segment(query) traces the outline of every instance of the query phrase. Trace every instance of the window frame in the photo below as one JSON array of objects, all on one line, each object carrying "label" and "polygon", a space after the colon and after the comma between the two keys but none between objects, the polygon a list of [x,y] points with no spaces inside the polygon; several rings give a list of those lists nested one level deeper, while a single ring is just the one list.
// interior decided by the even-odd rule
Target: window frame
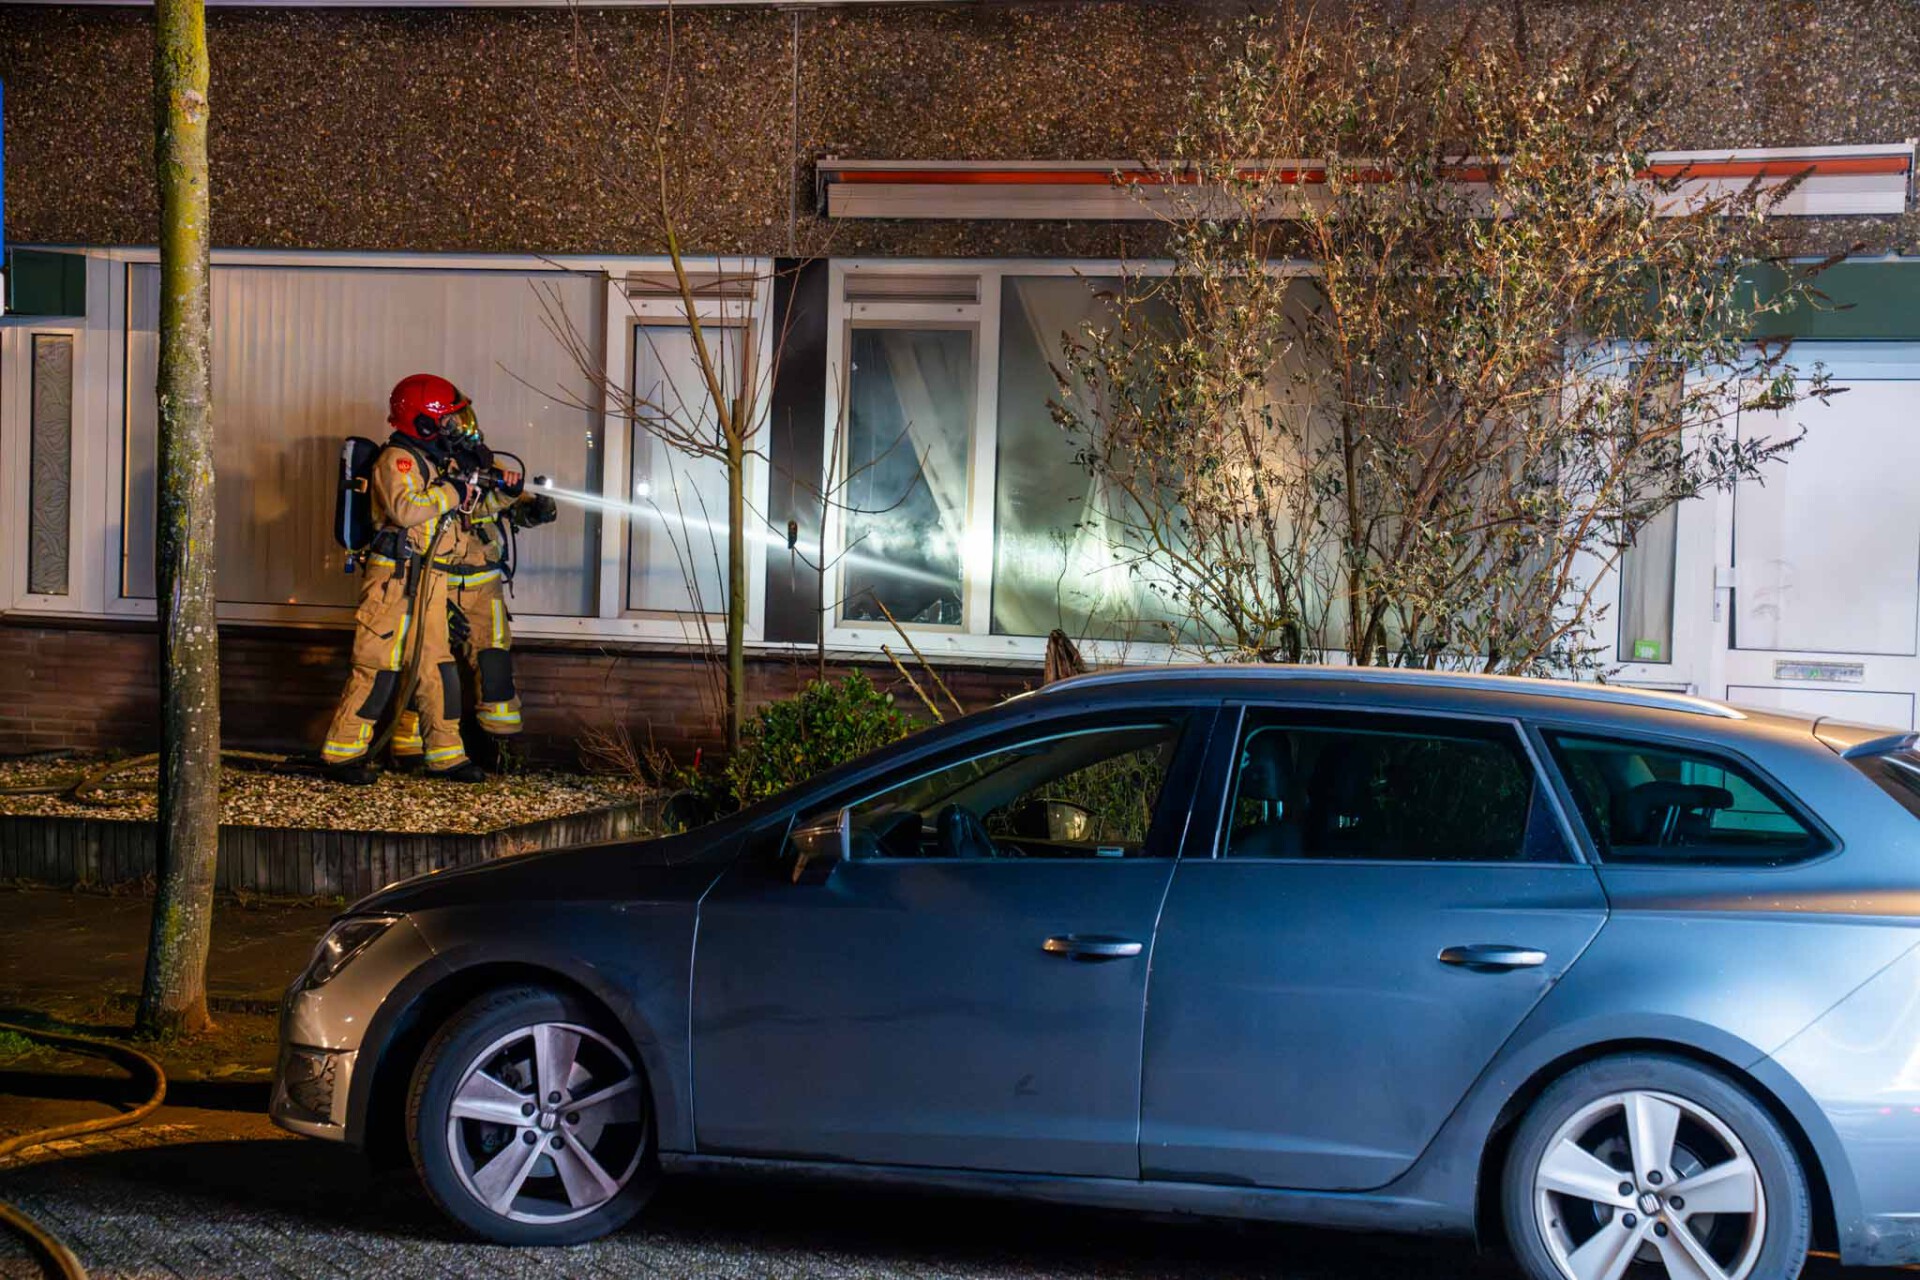
[{"label": "window frame", "polygon": [[[942,319],[976,325],[974,413],[969,469],[969,526],[963,533],[963,623],[958,627],[901,623],[928,658],[997,659],[1039,663],[1045,657],[1046,637],[997,634],[991,630],[997,537],[996,516],[1001,322],[1004,281],[1009,277],[1162,276],[1172,269],[1168,260],[1138,262],[1119,259],[919,258],[882,259],[849,257],[829,259],[825,437],[845,412],[848,335],[855,322],[925,326]],[[965,275],[979,280],[976,301],[914,301],[908,296],[848,296],[848,279],[922,277],[947,283]],[[1075,639],[1082,652],[1095,662],[1161,663],[1173,660],[1180,651],[1163,641]],[[826,626],[825,641],[830,649],[876,652],[899,637],[885,624],[843,622],[836,607]],[[844,552],[846,522],[830,511],[822,539],[824,554],[830,559]],[[1272,270],[1283,275],[1317,275],[1319,268],[1303,259],[1273,262]],[[823,449],[820,483],[825,484],[828,459]],[[838,573],[834,574],[833,595],[841,595]]]},{"label": "window frame", "polygon": [[[117,536],[121,517],[112,513],[111,530],[104,528],[112,506],[104,479],[102,398],[98,389],[106,343],[96,331],[108,328],[106,318],[92,318],[105,307],[105,280],[89,268],[87,281],[89,319],[0,315],[0,549],[0,605],[6,612],[50,618],[98,617],[107,612],[108,564],[118,564]],[[70,428],[66,592],[57,594],[30,591],[32,412],[34,396],[34,344],[41,337],[62,337],[72,341],[72,399]]]},{"label": "window frame", "polygon": [[[1656,567],[1665,575],[1667,630],[1660,657],[1642,658],[1633,651],[1638,638],[1628,636],[1628,564],[1636,552],[1644,553],[1638,538],[1621,549],[1614,563],[1616,614],[1611,642],[1616,661],[1671,670],[1675,665],[1676,636],[1681,632],[1679,589],[1683,543],[1679,533],[1683,514],[1680,501],[1664,509],[1639,530],[1644,534],[1657,520],[1670,517],[1674,524],[1672,553]],[[1675,413],[1684,407],[1688,381],[1697,375],[1691,370],[1670,367],[1673,378],[1650,389],[1653,395],[1673,394]],[[1636,377],[1646,361],[1629,359],[1626,372],[1629,378]],[[1683,444],[1693,445],[1693,432],[1683,435]],[[1611,351],[1632,350],[1618,343],[1609,345]]]},{"label": "window frame", "polygon": [[[1246,699],[1229,703],[1214,735],[1216,747],[1210,755],[1207,801],[1214,806],[1214,818],[1206,845],[1206,857],[1222,863],[1335,867],[1443,867],[1534,870],[1588,865],[1592,862],[1569,817],[1566,801],[1545,768],[1540,745],[1534,739],[1525,720],[1518,716],[1421,706],[1335,704],[1309,699]],[[1535,791],[1529,811],[1542,806],[1553,822],[1566,857],[1555,860],[1517,859],[1495,860],[1474,859],[1442,860],[1397,858],[1231,857],[1225,852],[1233,797],[1237,789],[1239,750],[1249,713],[1272,712],[1309,718],[1377,718],[1390,721],[1418,720],[1500,727],[1510,733],[1522,759],[1532,768]]]},{"label": "window frame", "polygon": [[[976,533],[983,491],[990,521],[994,485],[981,482],[981,439],[998,440],[996,415],[978,404],[986,348],[981,304],[949,303],[916,303],[868,299],[849,304],[849,316],[831,325],[828,343],[828,400],[823,458],[843,478],[851,474],[851,337],[856,330],[961,332],[969,335],[974,399],[968,445],[965,526],[959,531],[961,622],[956,625],[900,622],[917,636],[974,635],[976,610],[991,607],[992,563],[980,564]],[[827,629],[828,645],[884,644],[892,633],[873,622],[847,619],[847,535],[853,514],[838,500],[827,506],[823,541],[831,558],[829,613],[819,621]],[[839,458],[826,457],[838,437]],[[997,314],[992,327],[997,345]]]},{"label": "window frame", "polygon": [[[1793,871],[1837,856],[1846,848],[1841,837],[1773,773],[1736,748],[1722,743],[1703,744],[1700,739],[1653,731],[1645,732],[1610,724],[1597,725],[1561,719],[1531,719],[1526,729],[1538,739],[1539,756],[1545,761],[1563,809],[1574,819],[1574,828],[1583,857],[1597,870],[1669,873],[1745,873]],[[1826,843],[1823,849],[1787,859],[1767,861],[1743,859],[1709,860],[1608,860],[1590,827],[1572,778],[1563,766],[1554,735],[1574,737],[1691,755],[1733,764],[1748,775],[1747,781]]]},{"label": "window frame", "polygon": [[[864,866],[1044,865],[1054,863],[1103,863],[1174,862],[1187,855],[1192,819],[1203,798],[1201,783],[1224,718],[1219,702],[1196,698],[1102,708],[1081,708],[1054,716],[1005,726],[922,754],[894,769],[883,769],[832,790],[809,797],[766,825],[781,830],[779,842],[770,846],[775,857],[784,857],[787,840],[796,827],[840,809],[849,809],[875,797],[966,762],[1030,743],[1038,743],[1108,729],[1136,727],[1162,718],[1177,725],[1179,737],[1144,845],[1164,840],[1170,852],[1152,857],[1046,859],[996,858],[963,860],[857,856],[853,859]],[[1167,805],[1169,795],[1186,795],[1186,802]]]},{"label": "window frame", "polygon": [[[632,637],[683,641],[712,649],[716,630],[724,633],[726,612],[678,611],[633,605],[630,596],[632,561],[631,517],[610,509],[601,513],[597,615],[574,620],[612,624]],[[684,306],[675,299],[628,297],[622,277],[607,280],[604,332],[608,352],[603,368],[631,391],[644,328],[688,329]],[[771,323],[762,323],[770,314],[770,281],[761,281],[751,299],[702,298],[695,308],[701,326],[742,332],[740,386],[755,388],[771,367]],[[602,494],[610,504],[630,504],[635,423],[603,410],[599,426],[606,452],[602,459]],[[771,474],[764,445],[771,396],[760,394],[761,419],[755,426],[757,448],[750,449],[743,464],[748,521],[766,511]],[[751,539],[746,554],[748,604],[744,637],[750,646],[762,643],[765,633],[765,539]],[[516,628],[536,635],[535,626],[553,621],[553,616],[527,615],[528,628],[517,615]]]}]

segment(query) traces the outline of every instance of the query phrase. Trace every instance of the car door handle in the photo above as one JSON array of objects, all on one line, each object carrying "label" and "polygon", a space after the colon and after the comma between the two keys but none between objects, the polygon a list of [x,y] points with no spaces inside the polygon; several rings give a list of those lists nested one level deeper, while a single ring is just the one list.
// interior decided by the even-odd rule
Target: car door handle
[{"label": "car door handle", "polygon": [[1440,962],[1477,971],[1492,972],[1537,967],[1545,963],[1548,954],[1540,949],[1498,944],[1453,945],[1444,949],[1438,955]]},{"label": "car door handle", "polygon": [[1083,961],[1101,961],[1140,956],[1144,948],[1139,941],[1108,935],[1081,935],[1069,934],[1049,937],[1043,942],[1043,950],[1048,954]]}]

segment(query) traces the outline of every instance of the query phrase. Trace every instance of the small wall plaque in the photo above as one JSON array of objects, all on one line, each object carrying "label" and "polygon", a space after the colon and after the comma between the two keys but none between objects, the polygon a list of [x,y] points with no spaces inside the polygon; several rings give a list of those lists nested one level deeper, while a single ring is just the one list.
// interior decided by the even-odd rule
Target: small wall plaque
[{"label": "small wall plaque", "polygon": [[1795,660],[1781,659],[1774,662],[1774,679],[1785,681],[1809,681],[1851,683],[1865,683],[1865,664],[1861,662]]}]

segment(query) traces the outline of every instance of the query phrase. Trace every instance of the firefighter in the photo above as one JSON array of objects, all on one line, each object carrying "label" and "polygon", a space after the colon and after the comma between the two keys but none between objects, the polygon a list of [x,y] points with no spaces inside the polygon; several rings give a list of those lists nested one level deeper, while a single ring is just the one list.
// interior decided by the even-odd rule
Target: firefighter
[{"label": "firefighter", "polygon": [[446,571],[453,648],[472,673],[477,700],[476,719],[482,731],[501,739],[522,732],[521,706],[512,665],[511,615],[505,598],[512,571],[508,556],[509,531],[549,523],[557,517],[557,505],[549,495],[524,493],[524,472],[496,467],[470,409],[461,423],[463,437],[454,449],[482,469],[493,468],[501,480],[474,504],[456,548],[436,566]]},{"label": "firefighter", "polygon": [[391,392],[389,422],[394,431],[373,464],[367,487],[376,533],[365,557],[356,619],[351,673],[324,741],[323,757],[332,778],[357,785],[374,781],[367,759],[375,727],[410,670],[418,673],[411,700],[412,726],[397,726],[396,750],[406,736],[414,738],[431,776],[462,782],[482,782],[486,775],[467,759],[459,730],[460,697],[457,670],[449,651],[445,576],[432,561],[457,543],[459,514],[480,495],[450,467],[449,432],[470,404],[451,382],[431,374],[415,374],[400,381]]}]

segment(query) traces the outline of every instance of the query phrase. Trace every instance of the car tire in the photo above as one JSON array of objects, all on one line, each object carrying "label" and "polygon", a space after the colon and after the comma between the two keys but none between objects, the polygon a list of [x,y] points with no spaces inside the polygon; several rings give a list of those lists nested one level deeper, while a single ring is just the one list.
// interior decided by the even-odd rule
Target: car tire
[{"label": "car tire", "polygon": [[1681,1059],[1654,1055],[1623,1055],[1584,1063],[1551,1085],[1531,1107],[1514,1136],[1503,1175],[1502,1204],[1509,1242],[1524,1272],[1534,1280],[1567,1280],[1571,1277],[1689,1275],[1684,1257],[1667,1265],[1668,1254],[1703,1250],[1730,1280],[1794,1280],[1804,1267],[1813,1223],[1808,1181],[1791,1141],[1768,1111],[1728,1078]]},{"label": "car tire", "polygon": [[537,987],[519,986],[484,994],[461,1009],[431,1039],[414,1072],[407,1107],[408,1142],[416,1169],[431,1198],[454,1220],[482,1239],[513,1245],[569,1245],[598,1238],[624,1225],[647,1203],[658,1179],[657,1144],[651,1102],[641,1065],[621,1032],[598,1008],[575,996]]}]

